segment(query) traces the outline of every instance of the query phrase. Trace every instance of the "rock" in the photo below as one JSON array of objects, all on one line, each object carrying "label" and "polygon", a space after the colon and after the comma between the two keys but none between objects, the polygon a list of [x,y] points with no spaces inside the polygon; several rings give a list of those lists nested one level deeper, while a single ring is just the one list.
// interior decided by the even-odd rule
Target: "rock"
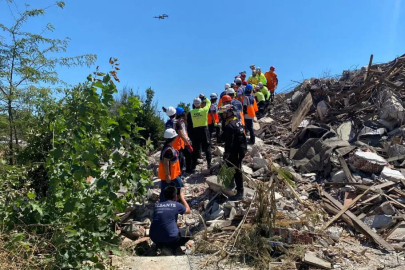
[{"label": "rock", "polygon": [[262,158],[253,158],[253,169],[256,170],[267,167],[267,160],[266,160]]},{"label": "rock", "polygon": [[213,152],[214,155],[222,157],[224,153],[224,151],[225,151],[223,147],[219,146],[217,146]]},{"label": "rock", "polygon": [[395,224],[395,222],[392,217],[393,216],[383,215],[372,215],[374,216],[369,216],[362,219],[363,222],[373,229],[382,229],[387,228],[394,224]]},{"label": "rock", "polygon": [[370,152],[357,151],[354,154],[349,160],[350,165],[360,170],[371,173],[380,173],[383,169],[387,163],[387,161],[383,158],[377,154]]},{"label": "rock", "polygon": [[382,97],[386,99],[383,103],[379,112],[380,113],[379,118],[387,120],[387,121],[394,120],[401,122],[404,120],[404,111],[405,111],[402,105],[402,103],[400,99],[391,93],[387,93],[385,97]]},{"label": "rock", "polygon": [[331,263],[317,257],[315,253],[311,252],[307,252],[304,257],[304,262],[308,264],[312,265],[319,268],[327,269],[331,269]]},{"label": "rock", "polygon": [[380,175],[381,178],[392,181],[397,182],[402,181],[400,180],[405,180],[405,178],[400,171],[394,170],[387,167],[384,167]]},{"label": "rock", "polygon": [[393,241],[404,241],[405,239],[405,221],[402,221],[398,227],[389,235],[387,239]]},{"label": "rock", "polygon": [[263,140],[257,137],[255,139],[255,145],[256,145],[260,148],[264,146],[265,146],[265,144]]},{"label": "rock", "polygon": [[395,209],[392,205],[391,202],[387,201],[378,206],[374,211],[375,214],[381,214],[390,215],[394,215],[396,213]]},{"label": "rock", "polygon": [[228,189],[224,187],[219,183],[217,181],[217,176],[209,176],[206,180],[207,185],[208,183],[209,188],[215,192],[221,191],[228,196],[232,196],[236,194],[236,192],[232,190]]},{"label": "rock", "polygon": [[275,200],[277,201],[283,198],[283,197],[279,192],[275,192]]},{"label": "rock", "polygon": [[259,123],[255,122],[254,121],[253,126],[254,131],[259,131],[261,128]]},{"label": "rock", "polygon": [[261,157],[259,146],[255,145],[253,145],[252,148],[249,153],[251,157],[263,158],[262,157],[262,155]]},{"label": "rock", "polygon": [[346,182],[346,177],[344,172],[343,169],[338,171],[337,171],[333,173],[332,172],[331,181],[334,182]]},{"label": "rock", "polygon": [[338,127],[337,132],[338,136],[343,140],[349,142],[354,139],[355,135],[355,131],[351,122],[349,121],[342,124]]},{"label": "rock", "polygon": [[274,122],[274,120],[272,118],[268,117],[264,117],[259,120],[258,121],[259,123],[263,123],[268,124]]},{"label": "rock", "polygon": [[252,174],[251,175],[252,177],[256,178],[262,175],[266,172],[266,168],[262,168],[256,171]]},{"label": "rock", "polygon": [[235,208],[232,208],[230,212],[229,219],[229,220],[233,220],[234,218],[237,214],[237,212]]},{"label": "rock", "polygon": [[324,101],[322,101],[317,104],[317,111],[318,115],[321,120],[321,121],[327,116],[328,112],[328,106],[326,102]]},{"label": "rock", "polygon": [[145,235],[146,231],[144,227],[139,225],[129,224],[124,227],[122,231],[122,234],[131,239],[135,240],[139,238],[139,237],[143,237]]},{"label": "rock", "polygon": [[242,169],[245,174],[250,175],[253,173],[253,170],[249,167],[245,165],[242,165]]},{"label": "rock", "polygon": [[326,234],[331,237],[334,241],[338,242],[341,235],[343,231],[343,228],[334,226],[335,227],[330,227],[326,230]]}]

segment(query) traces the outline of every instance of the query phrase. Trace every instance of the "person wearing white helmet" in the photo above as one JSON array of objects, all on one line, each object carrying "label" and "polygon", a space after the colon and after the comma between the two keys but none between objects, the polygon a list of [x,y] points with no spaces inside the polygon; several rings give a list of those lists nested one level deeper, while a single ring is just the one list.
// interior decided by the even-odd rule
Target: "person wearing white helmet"
[{"label": "person wearing white helmet", "polygon": [[232,104],[234,108],[236,113],[236,117],[237,117],[239,121],[241,121],[244,126],[243,106],[242,103],[239,101],[235,95],[236,94],[234,89],[230,88],[229,90],[228,88],[227,95],[229,96],[233,99],[232,100],[230,104]]},{"label": "person wearing white helmet", "polygon": [[210,138],[212,141],[212,135],[215,129],[217,141],[217,143],[219,142],[220,134],[220,128],[218,125],[219,121],[218,112],[218,108],[217,101],[218,97],[216,93],[212,93],[210,96],[211,105],[209,110],[207,119]]},{"label": "person wearing white helmet", "polygon": [[159,162],[158,175],[159,179],[161,179],[161,188],[160,201],[164,201],[164,191],[167,186],[172,185],[176,187],[180,190],[183,185],[180,177],[181,173],[179,158],[179,154],[177,150],[173,148],[173,144],[175,140],[178,136],[177,132],[173,128],[169,128],[165,130],[164,135],[165,143],[161,151]]},{"label": "person wearing white helmet", "polygon": [[166,109],[165,110],[166,113],[169,118],[169,119],[165,124],[165,129],[173,128],[174,129],[176,113],[176,109],[173,107],[171,106]]},{"label": "person wearing white helmet", "polygon": [[[211,166],[211,149],[210,138],[208,128],[208,112],[211,105],[211,101],[202,94],[200,96],[194,99],[193,104],[195,108],[190,111],[191,119],[193,127],[193,132],[192,130],[193,135],[192,139],[194,151],[193,152],[193,172],[197,166],[197,162],[199,155],[199,150],[202,146],[202,150],[206,153],[207,165],[210,170]],[[206,104],[203,108],[201,100],[204,100]]]}]

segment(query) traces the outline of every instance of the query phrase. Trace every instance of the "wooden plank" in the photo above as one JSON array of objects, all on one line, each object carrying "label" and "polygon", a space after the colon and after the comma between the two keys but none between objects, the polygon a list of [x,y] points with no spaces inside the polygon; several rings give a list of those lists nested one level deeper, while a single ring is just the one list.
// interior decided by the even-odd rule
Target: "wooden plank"
[{"label": "wooden plank", "polygon": [[323,230],[325,230],[335,221],[343,214],[353,205],[369,191],[372,187],[371,185],[366,191],[359,195],[347,205],[343,207],[344,208],[330,220],[324,225]]},{"label": "wooden plank", "polygon": [[367,74],[365,82],[367,82],[372,78],[370,77],[371,71],[371,67],[373,59],[373,54],[371,54],[368,67],[367,72]]},{"label": "wooden plank", "polygon": [[339,158],[339,161],[345,174],[347,179],[348,179],[348,181],[352,183],[352,182],[356,182],[355,181],[345,160],[341,155]]},{"label": "wooden plank", "polygon": [[298,108],[295,112],[292,118],[292,131],[295,131],[298,127],[304,118],[308,113],[309,112],[311,107],[313,104],[312,96],[309,92]]},{"label": "wooden plank", "polygon": [[[363,222],[356,216],[351,212],[348,210],[344,213],[352,219],[353,223],[360,227],[368,237],[376,243],[381,246],[388,251],[395,251],[394,247],[392,246],[381,237],[373,231]],[[342,204],[331,196],[331,195],[326,192],[322,192],[322,195],[325,197],[333,204],[339,209],[343,209],[344,208]]]}]

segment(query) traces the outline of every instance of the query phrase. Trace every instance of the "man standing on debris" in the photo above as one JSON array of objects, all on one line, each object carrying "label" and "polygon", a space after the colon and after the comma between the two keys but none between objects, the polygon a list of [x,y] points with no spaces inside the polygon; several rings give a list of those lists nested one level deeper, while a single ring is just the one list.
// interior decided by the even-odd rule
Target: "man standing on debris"
[{"label": "man standing on debris", "polygon": [[223,158],[226,162],[228,167],[234,167],[235,171],[234,179],[234,183],[232,183],[232,186],[236,184],[236,195],[229,198],[231,200],[239,200],[243,198],[244,192],[243,182],[243,178],[241,170],[242,161],[247,151],[247,145],[246,138],[243,125],[236,117],[236,112],[234,106],[229,104],[222,107],[221,109],[223,116],[226,120],[222,135],[222,139],[225,143],[225,149]]},{"label": "man standing on debris", "polygon": [[[196,167],[197,163],[198,155],[198,149],[201,147],[206,154],[207,166],[209,170],[211,167],[211,147],[210,143],[207,118],[209,109],[210,109],[211,103],[202,93],[199,97],[194,99],[193,104],[196,107],[190,111],[193,127],[193,135],[194,139],[193,144],[194,142],[193,148],[194,146],[195,151],[193,151],[193,166],[192,170],[194,171]],[[200,100],[204,100],[206,104],[203,108],[202,106],[202,101]]]},{"label": "man standing on debris", "polygon": [[247,82],[250,84],[254,84],[255,85],[259,82],[259,78],[257,76],[257,72],[256,70],[252,70],[252,75],[248,78]]},{"label": "man standing on debris", "polygon": [[258,109],[257,118],[259,118],[263,117],[264,111],[266,105],[265,102],[265,98],[263,94],[260,89],[260,87],[258,84],[255,88],[255,95],[254,93],[255,98],[257,101]]},{"label": "man standing on debris", "polygon": [[220,128],[218,124],[219,122],[218,111],[218,107],[216,103],[217,101],[217,95],[216,93],[212,93],[210,96],[211,105],[209,111],[207,119],[210,136],[211,141],[212,139],[212,135],[215,129],[217,141],[218,144],[220,141]]},{"label": "man standing on debris", "polygon": [[255,143],[255,136],[253,126],[253,120],[256,116],[254,104],[255,104],[255,98],[253,94],[252,95],[253,86],[249,83],[246,87],[244,95],[245,95],[244,99],[243,100],[243,110],[245,121],[245,126],[247,131],[249,131],[250,135],[250,143],[253,144]]},{"label": "man standing on debris", "polygon": [[244,125],[245,125],[244,117],[243,112],[243,106],[241,102],[235,97],[235,92],[231,87],[229,90],[228,88],[227,94],[231,99],[231,101],[229,102],[224,103],[224,105],[228,104],[232,104],[234,107],[236,114],[236,116],[240,122]]},{"label": "man standing on debris", "polygon": [[[188,242],[189,238],[181,237],[177,224],[178,214],[189,214],[191,211],[189,206],[184,197],[183,191],[178,192],[177,188],[173,186],[169,186],[164,189],[164,194],[165,200],[155,204],[153,219],[150,229],[150,239],[156,244],[158,248],[168,247],[169,248],[176,248],[184,245]],[[177,202],[178,198],[181,203]]]},{"label": "man standing on debris", "polygon": [[265,76],[267,80],[267,87],[269,90],[271,94],[271,102],[275,101],[274,100],[274,93],[276,89],[278,84],[278,80],[277,75],[275,72],[275,67],[273,66],[271,66],[269,72],[268,70],[265,74]]},{"label": "man standing on debris", "polygon": [[164,191],[167,186],[173,185],[180,189],[183,185],[180,177],[181,173],[178,151],[173,148],[173,144],[178,135],[174,129],[170,128],[165,130],[164,137],[165,139],[165,143],[161,151],[159,162],[158,177],[162,180],[160,184],[161,188],[160,201],[164,201]]},{"label": "man standing on debris", "polygon": [[258,85],[265,98],[265,108],[267,108],[270,98],[270,93],[267,87],[261,82],[259,82]]},{"label": "man standing on debris", "polygon": [[259,81],[260,82],[265,85],[266,85],[267,81],[265,76],[264,75],[261,71],[261,68],[259,67],[258,66],[256,70],[257,72],[257,77]]},{"label": "man standing on debris", "polygon": [[185,110],[181,107],[177,107],[176,110],[176,120],[175,129],[180,138],[177,142],[178,146],[175,145],[176,143],[176,139],[174,144],[173,143],[173,148],[177,150],[179,149],[180,156],[184,157],[183,158],[183,165],[182,162],[181,158],[180,160],[180,165],[182,174],[183,176],[184,170],[189,173],[191,170],[191,155],[193,151],[190,140],[188,136],[187,130],[185,122]]}]

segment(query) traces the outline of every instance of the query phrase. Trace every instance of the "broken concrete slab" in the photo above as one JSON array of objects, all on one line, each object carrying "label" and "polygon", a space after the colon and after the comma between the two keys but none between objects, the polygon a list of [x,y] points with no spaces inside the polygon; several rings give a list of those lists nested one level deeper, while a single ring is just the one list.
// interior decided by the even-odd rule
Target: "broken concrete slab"
[{"label": "broken concrete slab", "polygon": [[211,176],[206,179],[206,183],[208,184],[209,188],[215,192],[219,192],[220,191],[227,195],[228,196],[232,196],[236,194],[236,192],[232,190],[226,188],[221,185],[217,180],[217,176]]},{"label": "broken concrete slab", "polygon": [[355,137],[355,131],[351,121],[349,121],[342,124],[338,127],[336,132],[340,138],[341,139],[348,142],[352,141]]},{"label": "broken concrete slab", "polygon": [[375,209],[374,208],[374,213],[380,215],[380,214],[389,215],[395,215],[396,212],[394,207],[391,202],[387,201],[383,203]]},{"label": "broken concrete slab", "polygon": [[275,121],[271,118],[269,117],[264,117],[260,119],[259,118],[258,123],[267,124],[269,124]]},{"label": "broken concrete slab", "polygon": [[381,178],[391,181],[398,182],[402,180],[405,180],[405,176],[403,176],[401,172],[396,170],[391,169],[388,167],[384,167],[380,175]]},{"label": "broken concrete slab", "polygon": [[112,259],[112,266],[116,267],[119,269],[144,270],[144,269],[153,270],[163,270],[161,269],[170,270],[177,270],[181,269],[186,270],[192,269],[190,267],[189,260],[187,256],[168,256],[148,257],[136,256],[120,257],[114,256]]},{"label": "broken concrete slab", "polygon": [[373,229],[384,229],[389,227],[396,223],[394,221],[392,216],[386,215],[372,215],[374,216],[369,216],[362,219],[364,223]]},{"label": "broken concrete slab", "polygon": [[349,161],[352,166],[360,170],[371,173],[380,173],[383,169],[387,162],[386,160],[377,154],[370,152],[356,151],[351,157]]},{"label": "broken concrete slab", "polygon": [[394,230],[387,238],[388,240],[393,241],[404,241],[405,239],[405,221],[402,221],[399,226],[395,229]]},{"label": "broken concrete slab", "polygon": [[313,266],[325,269],[331,269],[331,263],[324,260],[318,257],[317,256],[315,253],[311,252],[307,252],[305,255],[304,259],[303,261]]}]

